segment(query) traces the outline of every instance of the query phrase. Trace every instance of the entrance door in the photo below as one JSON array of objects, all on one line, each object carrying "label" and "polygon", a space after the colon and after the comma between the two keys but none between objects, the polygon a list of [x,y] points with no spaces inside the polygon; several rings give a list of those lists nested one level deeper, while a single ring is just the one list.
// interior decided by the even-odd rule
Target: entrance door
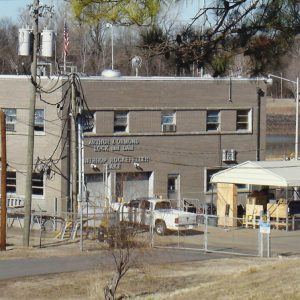
[{"label": "entrance door", "polygon": [[179,175],[177,174],[169,174],[168,177],[168,198],[171,199],[178,200],[180,196],[180,184]]}]

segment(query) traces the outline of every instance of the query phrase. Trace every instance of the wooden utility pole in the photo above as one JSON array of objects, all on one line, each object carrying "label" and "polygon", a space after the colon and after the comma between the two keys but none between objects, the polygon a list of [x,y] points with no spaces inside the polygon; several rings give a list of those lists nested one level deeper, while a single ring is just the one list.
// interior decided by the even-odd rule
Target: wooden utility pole
[{"label": "wooden utility pole", "polygon": [[1,135],[1,189],[1,221],[0,242],[0,250],[5,252],[6,248],[6,218],[7,214],[6,199],[6,180],[7,166],[6,145],[6,128],[5,115],[3,111],[0,111]]},{"label": "wooden utility pole", "polygon": [[33,165],[34,143],[34,131],[35,109],[37,86],[36,77],[37,79],[37,60],[38,38],[38,30],[39,8],[39,0],[34,0],[33,7],[33,49],[31,69],[31,94],[29,106],[28,132],[27,158],[26,186],[24,207],[25,209],[24,221],[23,242],[23,246],[29,247],[30,233],[31,214],[32,192],[32,179]]},{"label": "wooden utility pole", "polygon": [[78,153],[77,151],[78,147],[77,124],[77,112],[76,97],[75,80],[75,76],[73,68],[72,69],[72,86],[71,91],[72,103],[71,132],[71,150],[72,156],[71,154],[72,160],[72,196],[71,194],[72,204],[73,219],[75,222],[76,216],[77,218],[76,214],[78,210],[77,196],[78,192],[78,180],[77,182],[78,176]]}]

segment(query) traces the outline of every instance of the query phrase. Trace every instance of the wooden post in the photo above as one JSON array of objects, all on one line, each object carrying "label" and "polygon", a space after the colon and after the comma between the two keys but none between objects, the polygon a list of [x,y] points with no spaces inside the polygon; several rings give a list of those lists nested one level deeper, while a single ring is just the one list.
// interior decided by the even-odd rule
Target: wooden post
[{"label": "wooden post", "polygon": [[6,147],[6,128],[5,115],[3,111],[0,111],[1,134],[1,188],[1,221],[0,242],[0,250],[5,252],[6,248],[6,217],[7,213],[6,200],[6,174],[7,168]]}]

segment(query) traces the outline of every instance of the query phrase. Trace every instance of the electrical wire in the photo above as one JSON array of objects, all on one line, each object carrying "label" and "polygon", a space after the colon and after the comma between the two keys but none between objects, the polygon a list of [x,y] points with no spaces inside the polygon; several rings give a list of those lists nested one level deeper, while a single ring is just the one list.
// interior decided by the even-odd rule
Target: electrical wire
[{"label": "electrical wire", "polygon": [[[17,169],[9,164],[6,164],[9,166],[18,173],[24,176],[28,176],[26,174],[28,173],[25,171],[23,172]],[[62,192],[61,189],[56,189],[55,187],[48,185],[45,182],[45,187],[46,187],[60,193]],[[68,178],[64,177],[64,180],[65,178],[68,182]],[[67,196],[68,195],[64,195],[63,197]],[[62,176],[64,175],[59,174]]]}]

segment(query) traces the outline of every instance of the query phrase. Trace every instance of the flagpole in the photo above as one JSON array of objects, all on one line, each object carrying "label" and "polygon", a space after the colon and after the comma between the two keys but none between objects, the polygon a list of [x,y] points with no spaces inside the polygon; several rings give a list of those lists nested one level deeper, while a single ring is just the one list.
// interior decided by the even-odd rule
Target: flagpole
[{"label": "flagpole", "polygon": [[63,39],[63,66],[64,74],[66,74],[66,17],[64,20],[64,24]]},{"label": "flagpole", "polygon": [[63,66],[64,70],[64,74],[66,74],[66,54],[64,50],[64,58],[63,56],[64,60],[64,65]]},{"label": "flagpole", "polygon": [[67,27],[66,18],[64,21],[64,30],[63,35],[64,43],[63,48],[64,68],[64,74],[66,74],[66,59],[68,54],[69,40],[68,28]]}]

